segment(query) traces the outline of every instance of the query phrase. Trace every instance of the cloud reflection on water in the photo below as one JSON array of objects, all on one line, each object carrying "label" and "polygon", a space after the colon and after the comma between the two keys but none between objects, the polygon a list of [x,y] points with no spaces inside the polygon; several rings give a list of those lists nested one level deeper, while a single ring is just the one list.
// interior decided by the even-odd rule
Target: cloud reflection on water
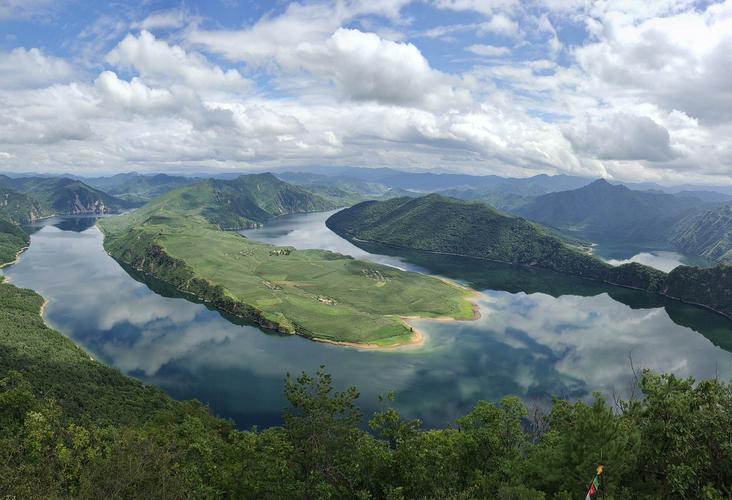
[{"label": "cloud reflection on water", "polygon": [[[483,316],[475,322],[414,322],[428,335],[424,347],[384,352],[354,350],[316,343],[297,337],[285,337],[232,323],[202,305],[180,298],[163,297],[133,279],[102,250],[101,233],[94,227],[78,233],[47,226],[33,235],[33,243],[18,264],[4,270],[16,284],[36,289],[50,300],[46,313],[50,323],[113,366],[158,385],[178,398],[197,398],[210,404],[216,413],[236,419],[241,426],[274,424],[283,405],[282,380],[287,373],[314,371],[323,363],[341,388],[355,384],[362,394],[361,403],[368,412],[376,407],[377,396],[395,391],[398,408],[410,416],[423,418],[428,425],[444,425],[482,399],[494,400],[513,393],[530,400],[546,401],[550,394],[581,398],[595,390],[626,391],[632,378],[627,356],[632,352],[635,365],[684,375],[731,377],[732,355],[716,347],[703,336],[674,323],[662,308],[632,309],[603,294],[588,297],[484,291],[479,300]],[[273,240],[278,232],[287,236],[278,244],[321,245],[325,238],[330,249],[361,256],[362,250],[351,251],[345,241],[305,225],[290,231],[286,225],[270,228]],[[324,219],[323,214],[311,214],[315,226]]]}]

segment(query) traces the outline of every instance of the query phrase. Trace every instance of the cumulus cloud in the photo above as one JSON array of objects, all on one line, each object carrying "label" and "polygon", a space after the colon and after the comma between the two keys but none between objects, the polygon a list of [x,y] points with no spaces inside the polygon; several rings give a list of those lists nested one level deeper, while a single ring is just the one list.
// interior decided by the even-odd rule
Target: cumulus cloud
[{"label": "cumulus cloud", "polygon": [[519,31],[519,24],[504,14],[498,14],[491,16],[490,20],[482,23],[478,27],[478,33],[491,33],[511,37],[516,36]]},{"label": "cumulus cloud", "polygon": [[29,49],[17,48],[7,52],[0,52],[0,88],[13,89],[33,88],[42,87],[55,83],[69,81],[74,75],[73,67],[69,63],[62,59],[44,54],[41,50],[34,48]]},{"label": "cumulus cloud", "polygon": [[576,150],[596,158],[606,160],[636,160],[659,161],[669,160],[675,156],[671,147],[670,138],[668,130],[648,117],[620,113],[616,113],[601,121],[597,121],[593,119],[585,119],[583,123],[574,127],[566,127],[564,133]]},{"label": "cumulus cloud", "polygon": [[148,31],[142,31],[137,37],[129,33],[106,57],[107,62],[119,68],[135,70],[140,76],[153,82],[170,83],[180,83],[195,89],[204,89],[224,91],[245,91],[251,88],[251,82],[245,78],[235,69],[224,70],[208,61],[201,55],[187,52],[181,47],[158,39]]},{"label": "cumulus cloud", "polygon": [[465,102],[470,98],[466,91],[460,92],[453,87],[451,77],[431,68],[429,63],[414,44],[394,42],[382,39],[378,35],[357,30],[339,28],[322,47],[309,47],[302,50],[302,66],[313,73],[321,74],[333,80],[344,94],[355,100],[371,100],[383,103],[415,105],[426,102],[429,106],[450,107]]},{"label": "cumulus cloud", "polygon": [[651,17],[639,23],[631,17],[611,13],[597,31],[598,41],[577,48],[574,54],[580,68],[586,73],[589,82],[599,92],[619,97],[631,95],[661,107],[669,112],[676,109],[710,124],[732,121],[732,87],[729,83],[729,76],[732,65],[732,1],[711,6],[703,11],[692,10],[665,17]]},{"label": "cumulus cloud", "polygon": [[[105,13],[66,45],[67,59],[47,50],[18,48],[0,54],[0,152],[4,168],[121,169],[242,169],[321,164],[434,168],[487,174],[526,175],[543,172],[671,182],[728,182],[732,171],[732,88],[729,84],[732,0],[701,6],[682,0],[635,2],[430,0],[405,15],[406,0],[315,0],[271,10],[250,24],[234,29],[216,19],[192,18],[186,9],[146,12],[144,8],[121,15]],[[441,17],[450,18],[450,24],[435,24]]]}]

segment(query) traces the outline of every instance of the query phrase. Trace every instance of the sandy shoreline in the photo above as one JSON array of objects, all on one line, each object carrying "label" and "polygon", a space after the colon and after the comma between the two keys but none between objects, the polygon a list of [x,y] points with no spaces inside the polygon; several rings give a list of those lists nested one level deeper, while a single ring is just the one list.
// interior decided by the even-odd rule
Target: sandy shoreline
[{"label": "sandy shoreline", "polygon": [[44,298],[44,301],[41,306],[39,310],[39,314],[45,323],[45,309],[49,302],[49,300]]},{"label": "sandy shoreline", "polygon": [[[26,245],[16,252],[16,256],[14,260],[0,265],[0,269],[4,268],[17,263],[20,258],[21,254],[26,251],[29,247],[29,245]],[[10,282],[10,279],[7,277],[5,277],[6,282]]]},{"label": "sandy shoreline", "polygon": [[413,333],[409,341],[389,346],[385,346],[374,344],[334,341],[325,339],[309,338],[309,340],[334,345],[365,350],[380,350],[387,351],[422,346],[427,338],[426,334],[410,322],[418,320],[446,322],[474,321],[481,318],[480,309],[476,301],[480,294],[479,292],[465,287],[459,284],[446,279],[438,277],[438,278],[452,285],[471,292],[466,300],[470,301],[472,304],[473,317],[466,319],[457,319],[450,317],[433,317],[435,318],[420,316],[399,316],[403,323],[411,329]]}]

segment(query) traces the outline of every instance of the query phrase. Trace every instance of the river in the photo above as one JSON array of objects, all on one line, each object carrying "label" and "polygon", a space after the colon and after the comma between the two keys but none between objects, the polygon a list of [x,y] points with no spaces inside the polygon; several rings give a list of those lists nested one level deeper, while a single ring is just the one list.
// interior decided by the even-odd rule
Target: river
[{"label": "river", "polygon": [[359,402],[367,413],[379,408],[378,396],[393,391],[397,408],[406,416],[422,418],[426,426],[445,426],[480,399],[497,400],[506,395],[519,395],[530,404],[546,404],[551,395],[585,399],[594,391],[629,394],[633,380],[630,359],[636,370],[644,367],[685,376],[732,378],[732,323],[713,313],[639,292],[601,285],[548,272],[453,257],[447,257],[368,246],[356,247],[325,228],[327,212],[281,217],[262,229],[243,232],[249,238],[302,248],[326,248],[402,268],[444,275],[482,290],[479,300],[482,317],[474,322],[416,322],[426,334],[425,345],[388,351],[368,351],[316,343],[299,337],[280,335],[238,322],[180,296],[165,285],[128,272],[102,250],[102,235],[91,218],[52,218],[34,225],[30,247],[15,264],[2,271],[17,286],[33,288],[49,300],[44,316],[50,325],[67,335],[98,359],[148,383],[155,384],[175,398],[203,400],[218,415],[233,419],[240,428],[277,425],[284,403],[282,384],[287,373],[313,372],[322,364],[341,388],[355,384],[361,394]]}]

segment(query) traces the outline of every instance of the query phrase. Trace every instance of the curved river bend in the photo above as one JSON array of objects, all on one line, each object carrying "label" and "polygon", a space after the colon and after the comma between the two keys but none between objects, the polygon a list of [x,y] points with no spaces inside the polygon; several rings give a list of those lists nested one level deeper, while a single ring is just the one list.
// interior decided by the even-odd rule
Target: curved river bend
[{"label": "curved river bend", "polygon": [[66,334],[100,360],[146,382],[157,385],[177,399],[196,398],[208,404],[216,414],[234,419],[239,427],[278,425],[284,404],[282,385],[285,374],[313,371],[323,364],[340,387],[355,385],[361,392],[360,404],[368,413],[378,408],[378,396],[393,390],[397,408],[409,417],[421,417],[428,426],[445,425],[469,410],[476,401],[516,394],[531,403],[545,404],[551,394],[581,399],[596,391],[627,393],[634,379],[629,362],[631,356],[636,369],[644,367],[686,375],[732,379],[732,323],[721,317],[684,304],[666,302],[644,293],[604,286],[551,273],[471,260],[414,253],[390,256],[391,250],[372,246],[357,248],[325,228],[326,212],[280,218],[263,229],[243,232],[250,238],[302,248],[324,248],[412,270],[437,273],[463,281],[480,290],[481,319],[473,322],[416,322],[427,335],[423,346],[386,351],[370,351],[338,347],[263,331],[253,326],[238,324],[200,304],[189,301],[163,285],[128,273],[102,250],[102,235],[91,218],[53,218],[34,226],[31,245],[16,264],[2,271],[15,285],[35,289],[49,300],[44,316],[50,325]]}]

